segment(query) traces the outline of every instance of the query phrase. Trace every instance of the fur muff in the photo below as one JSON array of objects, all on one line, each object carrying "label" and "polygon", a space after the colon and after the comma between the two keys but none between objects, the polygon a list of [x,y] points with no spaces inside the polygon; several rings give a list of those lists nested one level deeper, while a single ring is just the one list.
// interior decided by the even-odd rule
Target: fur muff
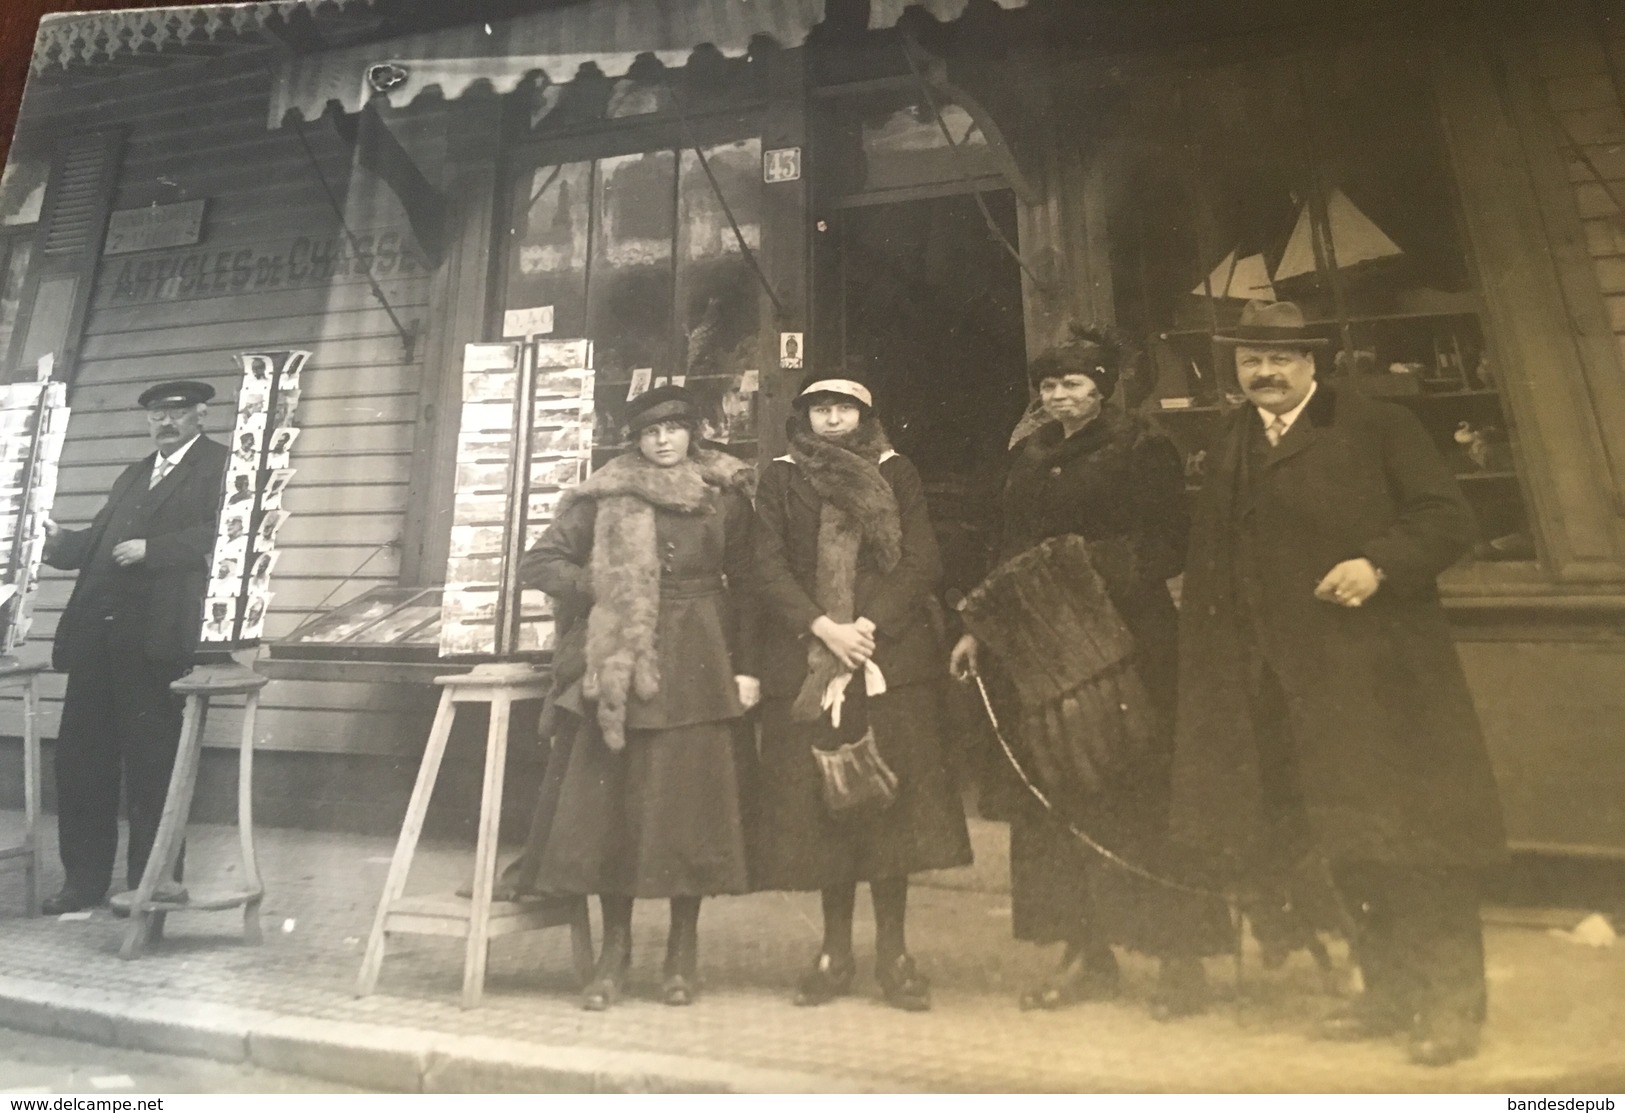
[{"label": "fur muff", "polygon": [[[860,551],[866,549],[884,573],[893,570],[901,558],[902,523],[894,491],[879,470],[878,461],[891,448],[878,422],[865,422],[848,435],[826,439],[801,428],[792,431],[790,455],[821,499],[814,600],[834,622],[849,623],[856,617],[854,591]],[[847,670],[820,640],[813,638],[808,649],[808,674],[792,707],[792,719],[811,722],[820,716],[822,695],[831,680]]]},{"label": "fur muff", "polygon": [[686,460],[667,468],[652,463],[635,450],[615,458],[561,499],[561,510],[576,499],[589,498],[597,501],[590,569],[593,603],[587,622],[584,695],[597,703],[596,715],[605,742],[613,751],[624,748],[628,700],[633,693],[646,700],[659,692],[660,680],[655,641],[660,602],[660,559],[657,547],[655,508],[686,514],[714,512],[714,491],[738,489],[749,493],[754,484],[755,470],[729,454],[696,448]]}]

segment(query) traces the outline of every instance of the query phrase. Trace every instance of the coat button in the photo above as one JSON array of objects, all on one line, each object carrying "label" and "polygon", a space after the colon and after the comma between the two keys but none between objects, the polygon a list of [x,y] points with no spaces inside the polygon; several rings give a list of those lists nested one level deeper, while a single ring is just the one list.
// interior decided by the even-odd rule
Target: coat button
[{"label": "coat button", "polygon": [[1062,475],[1063,469],[1059,466],[1055,466],[1050,469],[1049,474],[1053,477],[1058,477]]},{"label": "coat button", "polygon": [[1216,616],[1217,612],[1217,608],[1216,605],[1210,605],[1208,608],[1208,614],[1211,616]]}]

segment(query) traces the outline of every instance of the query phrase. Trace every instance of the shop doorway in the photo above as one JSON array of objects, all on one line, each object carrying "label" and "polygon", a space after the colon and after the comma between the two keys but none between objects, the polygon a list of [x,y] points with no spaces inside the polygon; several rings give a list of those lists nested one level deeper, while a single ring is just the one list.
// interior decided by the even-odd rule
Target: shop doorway
[{"label": "shop doorway", "polygon": [[[985,574],[991,546],[992,515],[1009,436],[1026,407],[1025,346],[1019,266],[990,230],[974,196],[961,194],[842,208],[826,219],[818,247],[833,256],[819,260],[815,348],[822,360],[862,373],[875,388],[877,405],[894,446],[919,467],[947,566],[945,589],[969,589]],[[983,201],[1010,245],[1017,242],[1015,202],[1008,189],[984,191]]]}]

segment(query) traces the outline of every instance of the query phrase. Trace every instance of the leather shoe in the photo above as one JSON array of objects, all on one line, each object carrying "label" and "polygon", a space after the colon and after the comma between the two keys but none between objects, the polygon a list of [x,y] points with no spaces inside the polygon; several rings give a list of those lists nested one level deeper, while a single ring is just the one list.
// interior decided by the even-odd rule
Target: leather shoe
[{"label": "leather shoe", "polygon": [[[189,893],[179,882],[169,881],[158,884],[152,893],[151,901],[168,904],[185,904],[189,902]],[[109,903],[111,910],[116,917],[128,918],[137,891],[133,889],[113,895]]]},{"label": "leather shoe", "polygon": [[849,992],[855,975],[856,963],[850,954],[840,958],[825,952],[819,954],[812,969],[798,981],[793,1004],[803,1007],[822,1005]]},{"label": "leather shoe", "polygon": [[1479,1049],[1481,1028],[1479,1024],[1467,1017],[1453,1013],[1433,1017],[1424,1022],[1412,1038],[1408,1050],[1410,1061],[1418,1065],[1438,1068],[1460,1060],[1474,1057]]},{"label": "leather shoe", "polygon": [[1316,1026],[1316,1035],[1322,1040],[1345,1042],[1384,1038],[1398,1034],[1407,1028],[1406,1020],[1396,1011],[1375,1006],[1363,999],[1339,1008],[1320,1020]]},{"label": "leather shoe", "polygon": [[1150,1016],[1161,1023],[1206,1012],[1211,999],[1203,962],[1198,958],[1162,959],[1157,985],[1150,1003]]},{"label": "leather shoe", "polygon": [[92,896],[70,886],[65,886],[52,896],[45,898],[41,905],[42,915],[55,916],[87,910],[101,906],[105,900],[104,896]]},{"label": "leather shoe", "polygon": [[930,983],[918,970],[911,956],[905,953],[877,965],[877,978],[885,1003],[905,1011],[928,1011],[931,1006]]}]

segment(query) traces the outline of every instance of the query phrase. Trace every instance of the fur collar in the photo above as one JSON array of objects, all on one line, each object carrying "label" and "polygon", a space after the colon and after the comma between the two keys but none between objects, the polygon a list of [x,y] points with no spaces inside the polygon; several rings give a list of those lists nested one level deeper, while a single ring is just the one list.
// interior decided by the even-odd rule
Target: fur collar
[{"label": "fur collar", "polygon": [[1106,448],[1130,450],[1150,432],[1148,425],[1140,418],[1108,405],[1094,420],[1069,438],[1059,422],[1051,422],[1037,429],[1020,443],[1020,458],[1028,467],[1047,468]]},{"label": "fur collar", "polygon": [[724,452],[700,448],[693,449],[687,459],[670,467],[652,464],[635,448],[612,459],[582,483],[564,493],[559,504],[559,513],[576,501],[585,498],[602,500],[618,496],[634,497],[658,507],[683,513],[696,513],[708,504],[709,492],[713,490],[742,490],[748,495],[754,492],[755,471],[751,466]]},{"label": "fur collar", "polygon": [[731,490],[752,493],[755,469],[724,452],[694,449],[687,460],[667,468],[650,463],[635,449],[612,460],[561,499],[560,509],[583,498],[597,501],[590,569],[594,602],[587,621],[584,695],[597,703],[597,717],[605,743],[614,751],[624,748],[626,712],[631,693],[648,700],[659,692],[660,681],[655,633],[659,615],[661,566],[657,545],[655,509],[687,514],[714,513],[716,491]]},{"label": "fur collar", "polygon": [[[823,438],[800,428],[791,433],[791,456],[821,499],[815,581],[815,602],[836,623],[850,623],[855,617],[855,584],[860,551],[867,551],[884,573],[893,570],[901,559],[902,530],[895,494],[877,465],[891,450],[881,427],[876,422],[863,424],[851,434],[837,439]],[[809,642],[807,676],[791,710],[793,719],[811,721],[820,717],[822,696],[830,681],[847,670],[816,637]]]}]

